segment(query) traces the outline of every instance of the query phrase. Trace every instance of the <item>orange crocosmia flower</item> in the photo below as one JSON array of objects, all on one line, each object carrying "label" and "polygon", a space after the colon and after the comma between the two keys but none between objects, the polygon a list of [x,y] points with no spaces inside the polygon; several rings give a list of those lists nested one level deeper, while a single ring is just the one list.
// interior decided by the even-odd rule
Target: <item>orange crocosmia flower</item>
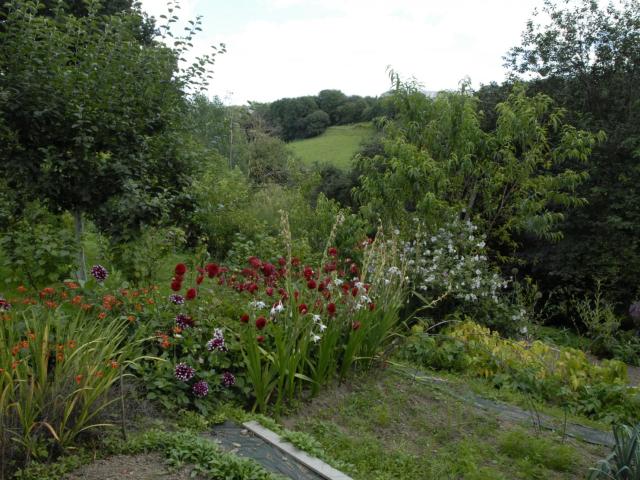
[{"label": "orange crocosmia flower", "polygon": [[30,343],[26,340],[23,340],[21,343],[21,347],[24,349],[28,348],[29,344]]},{"label": "orange crocosmia flower", "polygon": [[52,301],[46,301],[45,304],[47,308],[54,309],[58,306],[56,302]]},{"label": "orange crocosmia flower", "polygon": [[58,351],[63,351],[64,349],[64,344],[57,344],[56,349]]},{"label": "orange crocosmia flower", "polygon": [[67,292],[62,291],[60,295],[62,299],[64,299],[68,298],[68,296]]},{"label": "orange crocosmia flower", "polygon": [[113,360],[110,363],[111,368],[113,369],[117,369],[119,367],[119,363],[117,361]]},{"label": "orange crocosmia flower", "polygon": [[145,295],[149,293],[149,292],[148,288],[143,288],[142,290]]},{"label": "orange crocosmia flower", "polygon": [[74,340],[69,340],[67,344],[68,348],[72,349],[76,348],[77,344],[78,343]]},{"label": "orange crocosmia flower", "polygon": [[101,378],[104,376],[104,372],[99,370],[95,374],[96,377]]},{"label": "orange crocosmia flower", "polygon": [[15,370],[20,363],[20,361],[18,360],[14,361],[13,360],[11,367]]},{"label": "orange crocosmia flower", "polygon": [[81,308],[83,309],[81,310],[87,311],[94,307],[93,306],[92,304],[82,304]]},{"label": "orange crocosmia flower", "polygon": [[34,332],[30,331],[31,332],[27,332],[27,337],[32,340],[35,340],[36,336],[36,334]]},{"label": "orange crocosmia flower", "polygon": [[17,287],[17,291],[20,293],[25,293],[28,289],[23,285],[21,285]]},{"label": "orange crocosmia flower", "polygon": [[83,375],[77,375],[75,378],[76,383],[79,384],[80,384],[83,378]]},{"label": "orange crocosmia flower", "polygon": [[137,297],[141,294],[137,291],[133,291],[135,292],[132,292],[132,296],[135,297]]},{"label": "orange crocosmia flower", "polygon": [[171,344],[170,344],[169,340],[166,340],[161,343],[161,346],[166,349],[170,347]]},{"label": "orange crocosmia flower", "polygon": [[56,359],[58,362],[62,362],[64,359],[64,354],[62,352],[58,352],[56,355]]},{"label": "orange crocosmia flower", "polygon": [[65,286],[70,289],[73,290],[78,289],[79,287],[79,285],[77,283],[70,281],[66,282],[65,281]]},{"label": "orange crocosmia flower", "polygon": [[73,297],[71,301],[72,304],[77,305],[81,304],[82,300],[82,296],[81,295],[77,295]]},{"label": "orange crocosmia flower", "polygon": [[5,321],[10,321],[11,319],[11,315],[7,314],[3,314],[2,316],[2,320]]},{"label": "orange crocosmia flower", "polygon": [[151,305],[155,303],[154,299],[152,298],[147,298],[146,300],[147,304]]},{"label": "orange crocosmia flower", "polygon": [[44,298],[48,296],[51,296],[55,294],[55,289],[54,289],[51,287],[47,287],[42,290],[39,292],[40,298]]},{"label": "orange crocosmia flower", "polygon": [[0,368],[0,375],[2,375],[5,371],[3,368]]},{"label": "orange crocosmia flower", "polygon": [[127,319],[130,323],[134,323],[136,321],[136,317],[133,315],[129,315],[127,318]]},{"label": "orange crocosmia flower", "polygon": [[20,349],[21,349],[19,344],[16,345],[11,348],[11,352],[12,356],[16,356],[19,353]]},{"label": "orange crocosmia flower", "polygon": [[101,319],[101,320],[106,318],[107,317],[107,313],[105,312],[101,312],[98,314],[98,318]]},{"label": "orange crocosmia flower", "polygon": [[138,303],[136,303],[134,307],[137,312],[141,312],[143,309],[143,308],[142,304]]},{"label": "orange crocosmia flower", "polygon": [[179,334],[183,331],[182,330],[179,326],[175,326],[174,328],[173,326],[173,333],[175,334]]}]

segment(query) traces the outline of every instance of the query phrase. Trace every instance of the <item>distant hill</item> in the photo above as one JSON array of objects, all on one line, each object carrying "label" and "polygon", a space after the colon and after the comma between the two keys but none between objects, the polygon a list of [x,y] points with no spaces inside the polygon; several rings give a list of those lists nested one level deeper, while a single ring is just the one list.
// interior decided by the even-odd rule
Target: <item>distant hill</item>
[{"label": "distant hill", "polygon": [[315,163],[324,164],[329,164],[347,170],[350,166],[353,155],[357,152],[362,142],[373,135],[373,128],[370,122],[336,126],[329,127],[322,135],[313,138],[294,141],[288,144],[295,154],[305,163],[311,165]]}]

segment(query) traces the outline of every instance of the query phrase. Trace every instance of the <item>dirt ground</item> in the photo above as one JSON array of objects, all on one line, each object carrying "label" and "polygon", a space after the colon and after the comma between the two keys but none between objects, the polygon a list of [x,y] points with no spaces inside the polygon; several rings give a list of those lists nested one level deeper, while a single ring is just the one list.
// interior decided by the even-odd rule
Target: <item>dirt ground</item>
[{"label": "dirt ground", "polygon": [[64,480],[125,480],[129,479],[142,480],[188,480],[193,478],[190,475],[191,471],[188,467],[175,472],[169,472],[165,466],[162,457],[158,454],[151,453],[132,456],[121,455],[110,457],[106,459],[99,460],[87,465],[64,477]]}]

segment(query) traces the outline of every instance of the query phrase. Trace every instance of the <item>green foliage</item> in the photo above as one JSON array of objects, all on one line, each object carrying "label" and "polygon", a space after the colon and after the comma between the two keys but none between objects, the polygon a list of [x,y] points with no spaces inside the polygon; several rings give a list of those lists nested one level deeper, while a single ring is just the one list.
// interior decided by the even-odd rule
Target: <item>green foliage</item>
[{"label": "green foliage", "polygon": [[127,342],[127,320],[120,317],[98,322],[77,305],[71,310],[71,304],[58,305],[59,298],[68,298],[76,287],[70,284],[57,292],[51,288],[43,290],[40,295],[43,303],[22,308],[14,313],[4,314],[0,327],[0,344],[5,346],[0,352],[0,438],[8,450],[3,453],[18,463],[48,457],[50,453],[71,447],[78,435],[88,430],[108,426],[98,422],[98,414],[114,401],[106,395],[126,368],[135,362],[136,342]]},{"label": "green foliage", "polygon": [[565,347],[557,350],[537,340],[532,343],[503,339],[495,332],[471,322],[466,322],[455,326],[438,336],[415,335],[406,347],[406,357],[423,365],[463,372],[488,379],[497,388],[507,388],[521,391],[540,399],[555,403],[575,413],[612,422],[634,418],[640,411],[640,399],[635,389],[627,384],[625,364],[614,360],[606,360],[599,364],[591,363],[584,352]]},{"label": "green foliage", "polygon": [[533,272],[546,290],[554,290],[556,303],[592,292],[599,278],[619,314],[627,310],[637,291],[637,279],[634,274],[640,267],[640,250],[636,230],[640,220],[640,170],[638,160],[640,149],[640,92],[637,87],[640,80],[640,3],[636,0],[628,0],[606,4],[587,0],[564,1],[545,1],[542,9],[534,14],[523,32],[521,44],[511,50],[505,59],[507,67],[516,75],[533,73],[536,80],[530,82],[529,91],[549,94],[567,111],[572,123],[582,129],[606,131],[607,139],[595,148],[589,163],[590,178],[578,188],[577,193],[588,201],[588,206],[574,210],[561,225],[566,237],[552,250],[536,243],[529,244],[526,258],[535,264]]},{"label": "green foliage", "polygon": [[7,229],[0,239],[0,245],[4,253],[5,263],[8,273],[5,278],[5,282],[19,283],[26,280],[31,287],[36,288],[41,287],[53,282],[69,277],[75,262],[74,253],[77,247],[73,231],[73,220],[66,215],[56,215],[49,212],[37,201],[26,205],[20,216],[12,217],[7,225]]},{"label": "green foliage", "polygon": [[142,229],[138,237],[134,240],[124,243],[119,243],[114,246],[114,266],[130,281],[135,285],[150,286],[157,277],[159,262],[170,254],[174,254],[183,247],[186,241],[185,233],[182,229],[175,227],[162,228],[158,227],[147,227]]},{"label": "green foliage", "polygon": [[187,465],[193,466],[194,475],[202,475],[208,478],[222,478],[230,480],[276,480],[278,477],[268,472],[254,461],[223,452],[217,445],[195,433],[189,432],[168,432],[157,430],[151,430],[132,439],[119,449],[128,453],[143,453],[149,451],[159,451],[163,453],[168,464],[173,467],[177,468]]},{"label": "green foliage", "polygon": [[[195,66],[179,69],[177,59],[184,54],[197,26],[175,41],[173,50],[156,43],[141,45],[136,36],[140,16],[123,13],[104,18],[98,15],[96,2],[89,3],[87,16],[76,17],[57,10],[54,17],[39,16],[34,4],[17,0],[9,4],[9,12],[0,31],[0,70],[0,89],[6,96],[0,104],[4,125],[0,167],[9,184],[26,197],[45,199],[56,209],[94,213],[108,205],[120,195],[130,196],[128,205],[136,210],[151,209],[176,196],[189,181],[191,155],[185,154],[179,139],[180,118],[185,108],[184,89],[203,87],[213,56],[207,55],[198,60]],[[125,204],[121,203],[109,220],[121,226],[128,218],[121,214]],[[169,27],[165,25],[158,30],[165,34]],[[173,15],[168,24],[177,20]]]},{"label": "green foliage", "polygon": [[606,459],[599,461],[595,468],[590,469],[589,480],[605,479],[622,480],[631,480],[640,477],[640,426],[619,425],[614,427],[613,431],[615,439],[615,445],[613,451]]},{"label": "green foliage", "polygon": [[501,435],[498,447],[501,452],[515,460],[523,459],[527,459],[532,463],[536,465],[542,465],[547,468],[558,471],[570,472],[574,470],[577,463],[577,453],[575,449],[567,445],[560,445],[545,438],[539,437],[533,437],[530,433],[523,430],[512,430]]},{"label": "green foliage", "polygon": [[553,108],[551,99],[545,95],[526,96],[523,85],[516,85],[506,101],[497,106],[498,117],[496,130],[486,133],[480,129],[476,101],[463,86],[460,92],[439,94],[435,99],[427,98],[413,83],[402,83],[397,77],[394,97],[397,111],[396,120],[387,124],[383,155],[359,158],[358,165],[363,174],[357,196],[363,206],[363,213],[370,219],[382,218],[382,222],[400,224],[409,229],[409,219],[417,216],[429,226],[440,226],[446,218],[464,212],[464,217],[473,220],[486,235],[494,254],[511,254],[518,245],[516,234],[529,233],[551,241],[562,238],[557,226],[563,218],[562,209],[582,204],[583,200],[573,192],[587,175],[567,167],[569,161],[585,162],[597,140],[595,135],[576,129],[563,121],[563,110]]}]

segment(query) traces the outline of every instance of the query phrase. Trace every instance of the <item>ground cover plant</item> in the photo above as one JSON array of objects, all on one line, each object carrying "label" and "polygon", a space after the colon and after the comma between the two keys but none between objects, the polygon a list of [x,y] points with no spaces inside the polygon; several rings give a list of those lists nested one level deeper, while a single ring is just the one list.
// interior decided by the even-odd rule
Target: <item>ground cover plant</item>
[{"label": "ground cover plant", "polygon": [[452,370],[488,379],[494,387],[519,390],[537,399],[548,401],[569,410],[573,413],[613,422],[630,421],[639,415],[640,399],[637,387],[628,385],[626,367],[621,361],[605,360],[598,364],[592,363],[582,351],[568,347],[554,348],[540,341],[513,340],[500,337],[498,333],[471,321],[457,323],[436,335],[425,335],[420,333],[410,340],[405,349],[404,357],[427,367]]}]

